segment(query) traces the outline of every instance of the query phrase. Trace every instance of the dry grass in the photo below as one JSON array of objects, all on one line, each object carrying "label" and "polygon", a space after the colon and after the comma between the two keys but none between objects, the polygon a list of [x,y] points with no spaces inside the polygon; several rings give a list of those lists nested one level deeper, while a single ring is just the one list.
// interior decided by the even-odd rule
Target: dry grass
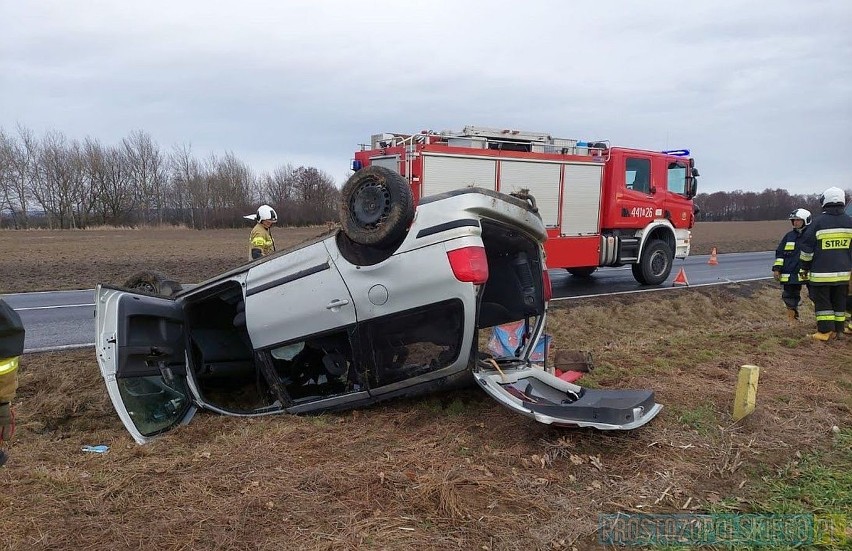
[{"label": "dry grass", "polygon": [[[572,549],[596,548],[597,513],[744,510],[759,508],[765,481],[779,479],[796,455],[837,448],[830,427],[852,427],[852,340],[818,345],[803,337],[813,324],[811,311],[802,312],[807,321],[794,328],[786,325],[777,289],[766,283],[625,297],[585,299],[555,306],[548,321],[556,343],[592,349],[598,368],[583,380],[600,387],[653,387],[666,408],[649,426],[627,433],[553,429],[510,413],[475,389],[350,412],[309,417],[277,416],[247,420],[200,413],[193,423],[149,445],[137,447],[123,429],[106,396],[91,350],[24,356],[17,407],[20,423],[10,463],[0,471],[0,510],[14,513],[0,515],[0,547],[12,549]],[[757,412],[740,423],[733,423],[729,414],[737,368],[748,362],[762,367]],[[105,456],[80,452],[85,444],[108,444],[112,448]]]}]

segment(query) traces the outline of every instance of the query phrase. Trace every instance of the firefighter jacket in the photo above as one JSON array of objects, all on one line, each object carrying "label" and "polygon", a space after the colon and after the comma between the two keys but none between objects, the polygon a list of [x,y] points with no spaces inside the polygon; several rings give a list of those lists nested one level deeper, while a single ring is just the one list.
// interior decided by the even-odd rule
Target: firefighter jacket
[{"label": "firefighter jacket", "polygon": [[780,284],[802,284],[803,282],[799,280],[800,257],[800,244],[806,228],[798,229],[794,229],[788,232],[781,240],[775,252],[775,261],[771,270],[780,272]]},{"label": "firefighter jacket", "polygon": [[250,261],[270,254],[275,251],[274,241],[269,230],[260,223],[257,223],[253,228],[250,235]]},{"label": "firefighter jacket", "polygon": [[815,219],[806,230],[800,245],[801,252],[800,257],[802,268],[809,271],[810,285],[848,285],[852,268],[852,217],[842,212],[842,206],[824,208],[822,215]]},{"label": "firefighter jacket", "polygon": [[19,315],[0,298],[0,403],[13,401],[17,387],[17,380],[18,358],[23,353],[24,345],[24,330]]}]

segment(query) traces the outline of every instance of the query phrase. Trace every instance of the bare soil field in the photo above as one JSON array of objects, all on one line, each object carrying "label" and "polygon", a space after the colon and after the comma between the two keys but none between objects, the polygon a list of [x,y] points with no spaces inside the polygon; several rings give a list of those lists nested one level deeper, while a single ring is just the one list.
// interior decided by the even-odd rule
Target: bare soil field
[{"label": "bare soil field", "polygon": [[[653,388],[665,409],[647,426],[624,434],[550,428],[509,412],[475,388],[414,400],[401,400],[362,410],[308,417],[276,416],[248,420],[201,413],[192,423],[146,446],[135,445],[110,405],[92,349],[25,355],[22,360],[17,400],[18,434],[8,448],[11,460],[0,472],[0,548],[6,549],[470,549],[598,549],[599,513],[788,513],[845,514],[846,523],[819,549],[844,549],[852,537],[852,339],[817,344],[805,336],[815,328],[811,304],[804,305],[801,324],[788,326],[777,287],[767,281],[713,288],[680,289],[666,293],[581,299],[553,306],[547,323],[555,347],[590,350],[598,367],[580,381],[588,386]],[[119,230],[0,232],[0,292],[88,288],[100,281],[119,283],[136,270],[155,268],[183,281],[200,281],[246,261],[248,229],[207,231],[147,229]],[[771,250],[789,225],[786,221],[747,223],[701,223],[694,229],[694,253]],[[745,363],[761,366],[757,411],[742,422],[733,422],[730,414],[738,368]],[[276,230],[279,249],[327,231],[325,227]],[[107,454],[83,453],[83,445],[110,445]]]},{"label": "bare soil field", "polygon": [[[247,262],[249,229],[200,231],[178,228],[143,228],[51,231],[43,230],[24,231],[0,230],[0,293],[93,288],[99,282],[119,284],[135,272],[154,269],[183,282],[199,282]],[[693,231],[693,254],[709,254],[714,246],[719,253],[773,250],[790,225],[786,220],[760,222],[706,222],[697,224]],[[329,228],[324,227],[278,228],[273,230],[277,248],[285,248],[326,232]]]}]

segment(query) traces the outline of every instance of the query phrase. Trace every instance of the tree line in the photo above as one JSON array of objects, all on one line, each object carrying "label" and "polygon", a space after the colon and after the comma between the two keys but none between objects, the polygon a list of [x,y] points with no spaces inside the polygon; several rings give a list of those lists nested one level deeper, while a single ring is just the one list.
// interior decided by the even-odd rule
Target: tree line
[{"label": "tree line", "polygon": [[[821,212],[820,193],[810,194],[791,194],[783,189],[766,189],[761,192],[746,192],[739,190],[731,192],[700,193],[695,198],[694,202],[700,209],[695,218],[699,221],[746,221],[786,219],[793,210],[804,207],[815,215]],[[846,190],[847,197],[852,196],[852,191]]]},{"label": "tree line", "polygon": [[[315,168],[284,164],[270,172],[255,173],[250,166],[230,152],[198,158],[187,143],[165,151],[145,131],[135,130],[117,144],[110,145],[89,137],[82,140],[68,138],[54,129],[38,137],[29,128],[19,125],[11,132],[0,127],[0,227],[23,229],[34,227],[64,229],[97,226],[183,225],[199,229],[244,226],[243,215],[254,212],[258,204],[265,203],[275,207],[282,225],[302,225],[319,224],[335,219],[340,193],[331,176]],[[793,195],[783,189],[766,189],[762,192],[724,191],[697,194],[697,221],[760,220],[785,219],[795,208],[806,208],[815,214],[820,212],[819,194]]]},{"label": "tree line", "polygon": [[242,216],[254,212],[259,204],[267,203],[276,209],[281,225],[302,225],[319,224],[335,219],[340,193],[332,177],[316,168],[283,164],[272,171],[258,173],[231,152],[198,158],[189,144],[177,145],[167,152],[144,131],[134,130],[118,144],[110,145],[93,138],[71,139],[53,129],[40,136],[20,124],[12,132],[0,127],[0,227],[23,229],[39,227],[54,229],[71,229],[102,225],[117,226],[180,225],[198,229],[242,226],[246,224]]}]

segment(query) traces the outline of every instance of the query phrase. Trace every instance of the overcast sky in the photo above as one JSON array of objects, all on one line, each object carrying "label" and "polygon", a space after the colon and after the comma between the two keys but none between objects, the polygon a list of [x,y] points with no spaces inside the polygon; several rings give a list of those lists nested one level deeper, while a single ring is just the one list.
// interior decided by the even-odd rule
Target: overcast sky
[{"label": "overcast sky", "polygon": [[560,138],[609,139],[613,144],[647,149],[690,148],[701,173],[700,192],[785,188],[794,193],[817,193],[831,185],[852,189],[852,1],[789,0],[729,1],[490,1],[456,0],[402,1],[215,1],[211,0],[79,1],[0,0],[0,127],[9,131],[19,122],[40,134],[54,128],[75,139],[89,136],[114,144],[134,129],[146,130],[164,149],[189,142],[197,156],[231,151],[260,172],[286,163],[319,167],[343,184],[354,150],[374,133],[453,129],[474,125],[546,132]]}]

